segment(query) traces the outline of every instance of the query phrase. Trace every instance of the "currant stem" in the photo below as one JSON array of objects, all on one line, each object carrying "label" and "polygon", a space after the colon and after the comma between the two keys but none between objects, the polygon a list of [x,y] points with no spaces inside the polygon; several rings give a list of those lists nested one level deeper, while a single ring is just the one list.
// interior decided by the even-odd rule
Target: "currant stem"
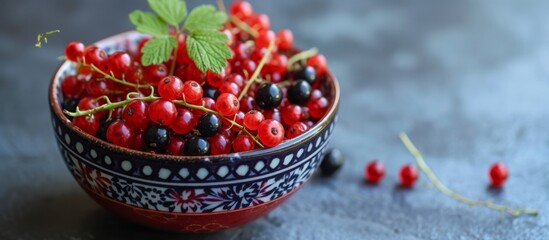
[{"label": "currant stem", "polygon": [[241,129],[241,131],[250,136],[251,136],[254,141],[262,148],[264,148],[264,145],[259,141],[257,137],[252,134],[243,126],[239,124],[233,120],[226,117],[222,115],[218,112],[207,108],[203,106],[190,104],[186,102],[183,100],[174,100],[173,103],[176,104],[195,109],[214,114],[222,118],[230,123],[235,126]]},{"label": "currant stem", "polygon": [[[62,111],[67,115],[73,117],[88,116],[101,111],[109,111],[111,114],[114,109],[119,108],[125,106],[134,100],[139,100],[149,102],[156,100],[161,99],[161,97],[155,97],[152,92],[150,96],[144,97],[140,97],[132,98],[131,95],[134,94],[140,94],[138,93],[128,93],[125,100],[117,102],[112,103],[107,96],[103,96],[95,100],[106,99],[106,103],[102,105],[92,109],[82,111],[77,107],[76,112],[71,112],[66,110]],[[172,103],[180,105],[189,108],[200,110],[206,112],[212,113],[222,118],[238,128],[243,132],[251,137],[258,146],[264,149],[264,145],[259,141],[257,136],[255,136],[251,133],[243,126],[239,124],[233,120],[226,117],[222,115],[218,112],[207,108],[203,106],[190,104],[183,100],[173,100]]]},{"label": "currant stem", "polygon": [[217,5],[219,10],[223,12],[226,12],[226,9],[223,1],[221,0],[217,0]]},{"label": "currant stem", "polygon": [[246,23],[239,19],[235,16],[230,16],[229,19],[232,23],[236,25],[238,28],[251,35],[252,37],[257,38],[259,34],[255,29],[251,27]]},{"label": "currant stem", "polygon": [[318,49],[316,48],[311,48],[311,49],[304,51],[298,53],[294,55],[288,59],[288,70],[291,71],[294,64],[299,61],[308,59],[309,58],[317,54],[318,53]]},{"label": "currant stem", "polygon": [[487,201],[475,201],[467,198],[449,189],[439,181],[439,180],[433,172],[428,166],[422,156],[420,152],[414,145],[410,139],[408,138],[407,134],[403,132],[399,134],[400,139],[407,149],[415,159],[419,167],[427,176],[432,184],[440,191],[444,194],[458,201],[466,204],[470,206],[481,206],[496,210],[502,212],[504,212],[516,217],[524,214],[533,215],[538,215],[539,211],[535,209],[525,208],[518,209],[514,209],[504,205],[497,204]]},{"label": "currant stem", "polygon": [[127,86],[133,87],[137,89],[142,88],[148,88],[151,86],[148,84],[143,85],[139,84],[134,84],[126,81],[122,79],[122,80],[115,77],[114,76],[113,74],[108,74],[103,71],[97,67],[93,64],[87,64],[84,62],[80,63],[84,66],[90,67],[92,71],[98,72],[98,73],[102,74],[104,78],[108,79],[120,84]]},{"label": "currant stem", "polygon": [[128,104],[133,100],[151,101],[161,98],[159,97],[152,96],[148,96],[146,97],[130,98],[126,98],[126,99],[118,102],[114,102],[114,103],[109,101],[106,103],[102,105],[92,109],[82,111],[77,107],[76,111],[75,112],[71,112],[66,110],[62,111],[67,115],[73,117],[77,117],[82,116],[91,115],[98,112],[107,110],[111,111],[117,108],[122,107]]},{"label": "currant stem", "polygon": [[249,89],[254,82],[256,82],[261,71],[272,51],[274,47],[274,41],[271,41],[267,50],[267,52],[263,56],[254,72],[251,77],[246,84],[244,88],[240,94],[238,98],[240,100],[246,95]]}]

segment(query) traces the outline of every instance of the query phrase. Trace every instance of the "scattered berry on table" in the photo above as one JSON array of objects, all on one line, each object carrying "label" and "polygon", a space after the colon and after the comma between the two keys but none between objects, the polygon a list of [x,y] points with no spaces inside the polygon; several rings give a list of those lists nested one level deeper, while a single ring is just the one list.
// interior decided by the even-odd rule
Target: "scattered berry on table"
[{"label": "scattered berry on table", "polygon": [[509,175],[507,166],[503,163],[501,162],[497,162],[493,164],[492,164],[489,171],[489,178],[492,185],[492,186],[497,187],[502,187]]},{"label": "scattered berry on table", "polygon": [[405,164],[400,170],[399,174],[399,178],[401,186],[408,188],[412,187],[416,181],[418,177],[418,172],[415,166],[410,164]]},{"label": "scattered berry on table", "polygon": [[385,173],[385,169],[383,163],[377,160],[373,160],[368,163],[365,170],[365,177],[367,181],[373,184],[375,184],[379,183],[382,179]]}]

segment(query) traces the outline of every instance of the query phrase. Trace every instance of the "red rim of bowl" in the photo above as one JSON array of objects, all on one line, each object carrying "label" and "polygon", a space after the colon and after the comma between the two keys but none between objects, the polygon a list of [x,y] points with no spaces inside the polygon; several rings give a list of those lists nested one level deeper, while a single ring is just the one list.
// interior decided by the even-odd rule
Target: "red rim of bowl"
[{"label": "red rim of bowl", "polygon": [[[326,73],[327,75],[326,79],[330,84],[330,88],[333,92],[331,98],[331,104],[324,117],[317,122],[313,127],[298,137],[284,141],[275,147],[259,149],[245,152],[216,155],[200,156],[179,156],[163,154],[157,154],[121,147],[107,142],[85,132],[72,124],[62,111],[58,102],[57,96],[58,86],[59,82],[57,80],[62,72],[60,70],[67,67],[71,62],[65,61],[56,70],[49,85],[49,100],[50,106],[58,119],[68,128],[79,136],[105,149],[123,154],[127,154],[141,157],[154,159],[157,161],[180,162],[190,163],[191,162],[201,162],[207,159],[213,160],[217,163],[222,163],[236,158],[240,158],[244,161],[248,158],[252,159],[273,154],[274,153],[283,151],[314,137],[329,125],[336,116],[339,107],[340,91],[338,81],[329,68]],[[116,42],[120,39],[124,39],[128,34],[135,33],[133,30],[108,37],[93,44]]]}]

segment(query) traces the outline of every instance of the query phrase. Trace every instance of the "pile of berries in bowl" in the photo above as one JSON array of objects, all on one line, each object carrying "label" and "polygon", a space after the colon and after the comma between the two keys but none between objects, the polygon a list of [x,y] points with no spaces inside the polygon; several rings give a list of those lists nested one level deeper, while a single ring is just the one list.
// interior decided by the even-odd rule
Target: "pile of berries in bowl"
[{"label": "pile of berries in bowl", "polygon": [[[230,54],[223,62],[223,67],[216,68],[215,59],[197,45],[192,24],[185,32],[170,25],[170,17],[157,10],[154,0],[148,2],[159,15],[156,21],[168,25],[166,36],[152,35],[141,27],[147,14],[129,16],[139,32],[126,32],[87,46],[79,42],[70,42],[65,49],[66,60],[53,76],[49,94],[54,129],[60,150],[70,171],[85,191],[100,204],[116,214],[136,223],[162,230],[196,232],[215,231],[239,225],[260,217],[280,204],[308,180],[318,165],[333,129],[338,108],[339,88],[336,80],[327,67],[325,58],[314,50],[300,51],[293,47],[293,35],[289,30],[271,31],[268,16],[254,11],[249,3],[241,1],[231,3],[227,19],[215,32],[227,37],[223,43]],[[148,51],[165,38],[173,39],[174,44],[164,59],[154,51]],[[194,9],[189,15],[184,26],[191,21]]]}]

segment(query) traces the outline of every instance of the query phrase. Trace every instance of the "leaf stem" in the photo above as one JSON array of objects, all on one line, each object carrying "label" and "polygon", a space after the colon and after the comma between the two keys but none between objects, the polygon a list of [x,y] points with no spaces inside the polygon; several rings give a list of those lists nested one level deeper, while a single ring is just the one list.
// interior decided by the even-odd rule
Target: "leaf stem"
[{"label": "leaf stem", "polygon": [[239,28],[245,32],[246,32],[252,36],[252,37],[257,38],[259,34],[256,30],[248,25],[248,24],[234,16],[230,15],[229,20]]},{"label": "leaf stem", "polygon": [[142,88],[150,88],[150,85],[148,84],[140,85],[142,84],[135,84],[128,82],[127,81],[123,79],[119,79],[115,77],[113,73],[109,74],[106,73],[97,67],[93,64],[87,64],[84,62],[80,63],[84,66],[90,67],[92,71],[94,71],[103,75],[104,78],[108,79],[120,84],[127,86],[133,87],[137,89]]},{"label": "leaf stem", "polygon": [[294,55],[288,59],[288,70],[291,71],[294,64],[299,61],[307,59],[317,54],[318,53],[318,49],[316,48],[311,48],[311,49],[304,51],[298,53]]},{"label": "leaf stem", "polygon": [[176,64],[178,52],[178,41],[180,33],[180,29],[176,26],[177,31],[176,36],[176,43],[175,47],[173,51],[173,56],[172,63],[170,69],[170,74],[168,75],[174,75]]},{"label": "leaf stem", "polygon": [[255,70],[251,77],[246,84],[244,88],[240,94],[238,98],[240,100],[246,95],[251,85],[255,82],[256,82],[261,71],[272,51],[274,47],[274,41],[271,41],[268,48],[266,53],[263,56]]},{"label": "leaf stem", "polygon": [[535,209],[525,208],[518,209],[514,209],[504,205],[497,204],[487,201],[475,201],[467,198],[451,190],[441,183],[436,176],[428,166],[424,160],[420,152],[414,145],[408,137],[406,133],[400,133],[399,137],[404,145],[411,154],[415,159],[419,167],[427,176],[430,181],[439,191],[448,196],[458,201],[466,204],[470,206],[481,206],[499,211],[504,212],[516,217],[525,214],[534,215],[538,215],[539,211]]}]

